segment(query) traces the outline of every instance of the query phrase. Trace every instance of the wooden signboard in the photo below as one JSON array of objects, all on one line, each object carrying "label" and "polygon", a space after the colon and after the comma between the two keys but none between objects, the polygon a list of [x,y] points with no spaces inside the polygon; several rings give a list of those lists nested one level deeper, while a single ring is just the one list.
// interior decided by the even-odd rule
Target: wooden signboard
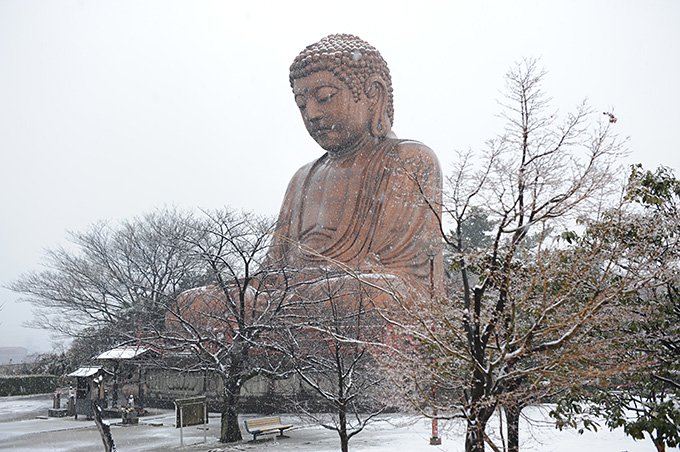
[{"label": "wooden signboard", "polygon": [[176,428],[202,424],[207,424],[206,396],[197,397],[175,400],[176,412]]}]

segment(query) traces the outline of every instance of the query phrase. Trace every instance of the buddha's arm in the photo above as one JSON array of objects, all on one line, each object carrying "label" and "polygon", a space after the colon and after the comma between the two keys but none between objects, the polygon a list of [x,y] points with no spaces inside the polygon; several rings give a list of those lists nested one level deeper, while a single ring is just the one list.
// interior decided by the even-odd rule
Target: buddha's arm
[{"label": "buddha's arm", "polygon": [[422,280],[429,280],[431,246],[435,246],[436,273],[441,271],[441,251],[436,247],[441,241],[439,222],[441,215],[442,180],[441,171],[438,160],[433,151],[423,144],[415,142],[401,142],[396,150],[391,161],[392,165],[389,181],[376,237],[380,239],[372,246],[383,265],[392,268],[399,268]]},{"label": "buddha's arm", "polygon": [[285,256],[292,242],[298,239],[294,231],[295,227],[293,217],[299,209],[300,198],[303,196],[303,187],[306,176],[308,174],[310,165],[306,165],[298,170],[289,183],[281,206],[272,240],[272,246],[268,254],[267,261],[271,263],[281,261]]}]

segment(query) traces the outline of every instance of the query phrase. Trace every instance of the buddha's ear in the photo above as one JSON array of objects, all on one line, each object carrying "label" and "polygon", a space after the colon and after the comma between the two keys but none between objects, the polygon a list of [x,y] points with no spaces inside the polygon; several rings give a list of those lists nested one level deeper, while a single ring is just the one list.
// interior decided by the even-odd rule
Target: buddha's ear
[{"label": "buddha's ear", "polygon": [[372,75],[366,82],[364,91],[371,104],[371,133],[374,137],[383,138],[390,132],[391,126],[389,118],[387,114],[387,88],[385,83],[381,77],[377,75]]}]

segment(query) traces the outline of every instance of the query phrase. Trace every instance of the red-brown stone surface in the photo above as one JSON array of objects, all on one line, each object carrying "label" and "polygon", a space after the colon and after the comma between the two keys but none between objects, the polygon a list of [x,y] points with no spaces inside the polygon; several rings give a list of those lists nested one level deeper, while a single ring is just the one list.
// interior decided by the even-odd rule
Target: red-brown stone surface
[{"label": "red-brown stone surface", "polygon": [[[318,159],[302,167],[290,181],[280,212],[271,258],[299,267],[311,269],[343,264],[350,269],[375,275],[394,276],[420,291],[429,290],[431,282],[440,287],[442,274],[440,218],[442,177],[439,163],[433,151],[419,142],[398,139],[392,131],[391,83],[386,65],[376,49],[350,35],[334,35],[304,50],[291,67],[291,82],[296,101],[308,132],[326,152]],[[346,61],[353,61],[352,69],[345,66]],[[361,67],[362,58],[366,59],[367,65]]]}]

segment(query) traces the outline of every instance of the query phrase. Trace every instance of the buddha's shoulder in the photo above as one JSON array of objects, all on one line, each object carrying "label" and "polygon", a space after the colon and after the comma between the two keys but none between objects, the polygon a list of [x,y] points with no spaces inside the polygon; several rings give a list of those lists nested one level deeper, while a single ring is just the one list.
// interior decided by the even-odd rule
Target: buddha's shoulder
[{"label": "buddha's shoulder", "polygon": [[312,161],[304,165],[297,170],[294,177],[304,176],[304,175],[309,173],[314,166],[316,165],[319,160],[319,159]]},{"label": "buddha's shoulder", "polygon": [[304,183],[307,178],[319,164],[322,159],[321,158],[310,162],[304,165],[297,170],[291,179],[289,183],[289,189],[297,186]]},{"label": "buddha's shoulder", "polygon": [[414,140],[395,140],[395,144],[393,150],[393,155],[400,160],[412,161],[414,159],[425,163],[432,164],[439,168],[439,162],[437,156],[431,148],[421,142]]}]

